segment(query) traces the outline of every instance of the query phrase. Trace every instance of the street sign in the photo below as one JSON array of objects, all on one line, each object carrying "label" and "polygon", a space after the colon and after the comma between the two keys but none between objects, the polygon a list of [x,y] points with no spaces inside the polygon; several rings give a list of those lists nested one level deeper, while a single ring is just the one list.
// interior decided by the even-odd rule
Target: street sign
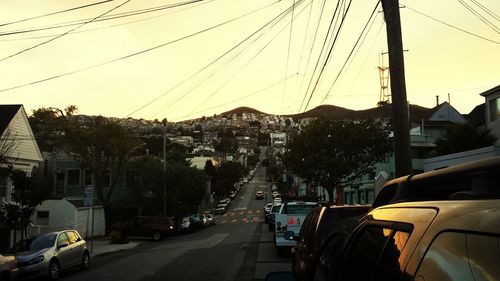
[{"label": "street sign", "polygon": [[93,206],[94,204],[94,186],[86,186],[84,189],[84,206],[86,207]]}]

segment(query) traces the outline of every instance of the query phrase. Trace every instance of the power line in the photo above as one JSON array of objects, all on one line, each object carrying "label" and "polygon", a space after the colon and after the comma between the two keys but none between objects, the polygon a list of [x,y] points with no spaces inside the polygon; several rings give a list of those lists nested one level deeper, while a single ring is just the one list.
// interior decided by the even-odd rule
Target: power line
[{"label": "power line", "polygon": [[[257,12],[275,3],[259,8],[247,13],[231,19],[196,32],[155,46],[136,52],[127,55],[111,60],[101,63],[82,68],[72,71],[56,75],[31,82],[7,88],[0,89],[0,93],[24,87],[34,85],[74,74],[92,69],[123,60],[143,54],[166,46],[195,36],[219,27],[227,24]],[[280,2],[279,0],[274,3]]]},{"label": "power line", "polygon": [[[180,6],[189,5],[196,2],[202,2],[192,6],[181,10],[172,11],[158,15],[153,16],[136,20],[126,22],[107,26],[103,27],[84,30],[70,33],[69,35],[72,35],[89,32],[101,30],[112,28],[149,20],[168,15],[188,9],[196,7],[215,1],[216,0],[198,0],[194,1],[190,1],[176,4],[168,5],[168,7],[162,6],[161,10],[180,7]],[[44,35],[38,36],[17,38],[7,39],[0,40],[1,41],[15,41],[37,39],[46,38],[56,36],[55,33],[51,35]],[[139,13],[140,14],[159,11],[160,9],[156,10],[153,10]],[[109,18],[105,19],[100,19],[93,22],[98,22],[102,20],[108,20],[116,18]],[[121,17],[134,16],[138,14],[134,14],[132,15],[125,15]]]},{"label": "power line", "polygon": [[[296,0],[293,0],[292,11],[290,23],[290,28],[288,44],[287,56],[286,60],[285,73],[284,77],[286,77],[288,76],[288,72],[290,55],[291,46],[293,30],[293,21],[294,17],[295,7]],[[286,80],[283,88],[282,98],[282,102],[281,107],[283,107],[287,86]]]},{"label": "power line", "polygon": [[489,42],[492,43],[500,45],[500,42],[485,37],[466,30],[445,22],[436,18],[414,9],[405,4],[405,7],[409,10],[440,23],[445,25],[449,27],[465,33],[467,34],[475,37]]},{"label": "power line", "polygon": [[326,99],[333,88],[348,62],[355,50],[365,31],[373,17],[376,14],[380,1],[377,1],[377,2],[368,20],[362,30],[352,49],[349,54],[339,72],[333,82],[331,86],[322,100],[321,103],[323,103]]},{"label": "power line", "polygon": [[263,88],[252,93],[248,95],[226,102],[225,103],[214,106],[195,112],[193,112],[188,115],[186,115],[178,117],[178,119],[183,119],[192,116],[196,114],[202,113],[212,109],[218,108],[232,103],[238,102],[252,96],[254,96],[269,89],[278,85],[293,77],[297,76],[297,73],[294,74],[289,76],[283,79]]},{"label": "power line", "polygon": [[458,0],[459,3],[463,6],[470,12],[480,20],[486,25],[496,32],[500,34],[499,29],[496,25],[492,23],[478,12],[473,8],[467,4],[462,0]]},{"label": "power line", "polygon": [[[126,17],[139,15],[143,14],[177,7],[207,0],[192,0],[190,1],[177,3],[159,6],[142,9],[125,12],[104,16],[94,21],[94,22],[98,22],[118,19]],[[5,32],[1,32],[0,36],[4,36],[35,32],[46,30],[54,29],[78,25],[89,20],[89,18],[85,19],[81,19],[39,27],[33,27],[25,29],[21,29]]]},{"label": "power line", "polygon": [[[308,94],[313,79],[318,67],[319,67],[320,60],[327,43],[330,32],[333,32],[333,23],[336,18],[337,13],[338,11],[340,15],[339,7],[341,2],[338,0],[337,4],[328,28],[327,35],[326,35],[317,60],[313,71],[307,87],[302,100],[301,104],[299,108],[299,112],[300,112],[305,101],[307,97],[307,92]],[[317,27],[318,29],[319,27],[319,22]],[[312,48],[311,51],[312,53]]]},{"label": "power line", "polygon": [[[251,42],[243,49],[236,54],[218,69],[216,69],[206,78],[202,81],[196,85],[190,88],[186,93],[163,109],[159,112],[154,115],[155,116],[162,112],[167,110],[176,104],[185,97],[206,81],[216,74],[219,70],[224,68],[236,60],[236,58],[240,56],[247,48],[261,38],[265,33],[263,33],[257,37]],[[284,18],[291,10],[291,6],[269,21],[256,31],[218,58],[217,60],[226,55],[240,45],[252,37],[256,34],[264,29],[264,28],[269,26],[268,30],[272,28]],[[202,69],[202,70],[206,69],[209,65],[213,64],[215,61],[214,61]],[[201,70],[195,74],[201,73]],[[193,77],[194,75],[192,75],[189,79]],[[215,94],[214,91],[211,96]],[[187,79],[182,82],[183,84]]]},{"label": "power line", "polygon": [[[196,107],[193,109],[195,110],[201,106],[203,104],[209,100],[226,85],[230,81],[239,74],[240,70],[241,71],[259,55],[260,55],[265,48],[271,43],[284,31],[287,26],[286,24],[280,31],[276,33],[274,37],[272,37],[260,50],[259,49],[255,55],[251,58],[241,67],[240,67],[238,71],[234,72],[232,76],[228,79],[218,88],[210,95]],[[293,4],[292,11],[294,10],[295,2]],[[297,1],[298,4],[304,2],[302,1]],[[296,16],[300,15],[300,13],[305,10],[303,10]],[[286,84],[286,80],[285,78],[285,82]]]},{"label": "power line", "polygon": [[344,11],[343,16],[341,20],[341,22],[334,39],[328,54],[320,72],[315,83],[305,107],[304,108],[304,112],[306,111],[313,96],[321,79],[322,75],[323,74],[327,64],[330,60],[333,49],[344,24],[347,13],[349,12],[352,1],[353,0],[350,0],[346,10]]},{"label": "power line", "polygon": [[471,1],[488,14],[492,17],[499,21],[500,21],[500,16],[495,13],[477,1],[475,0],[471,0]]},{"label": "power line", "polygon": [[117,9],[131,1],[132,0],[127,0],[123,2],[124,3],[118,5],[102,14],[101,14],[94,18],[90,20],[83,23],[82,24],[63,33],[50,39],[34,45],[12,54],[8,56],[1,59],[0,58],[0,62],[2,62],[8,59],[21,54],[28,51],[49,43],[68,34],[77,29],[82,27],[87,24],[111,12],[116,9]]},{"label": "power line", "polygon": [[28,21],[40,18],[54,15],[67,12],[76,10],[90,7],[114,1],[115,0],[107,0],[99,2],[98,2],[80,6],[68,9],[50,13],[33,17],[28,18],[11,22],[0,24],[0,27]]}]

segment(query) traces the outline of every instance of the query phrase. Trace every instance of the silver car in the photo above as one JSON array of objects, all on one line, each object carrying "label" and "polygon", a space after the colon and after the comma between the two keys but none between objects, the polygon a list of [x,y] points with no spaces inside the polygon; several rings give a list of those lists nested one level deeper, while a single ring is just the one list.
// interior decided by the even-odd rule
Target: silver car
[{"label": "silver car", "polygon": [[26,239],[20,241],[8,251],[16,257],[20,277],[46,276],[53,280],[58,278],[61,271],[77,266],[84,270],[88,269],[90,265],[90,255],[85,241],[76,230],[66,230],[64,231],[47,233]]}]

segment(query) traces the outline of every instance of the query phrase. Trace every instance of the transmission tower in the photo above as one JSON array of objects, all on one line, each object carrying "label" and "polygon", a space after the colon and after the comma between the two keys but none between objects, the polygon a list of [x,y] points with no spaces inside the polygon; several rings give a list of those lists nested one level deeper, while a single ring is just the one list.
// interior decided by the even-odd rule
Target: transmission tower
[{"label": "transmission tower", "polygon": [[391,96],[389,92],[389,67],[384,64],[384,55],[388,54],[388,52],[381,52],[379,58],[379,67],[378,65],[380,84],[380,93],[379,102],[380,104],[387,103],[385,102],[390,103],[390,98]]}]

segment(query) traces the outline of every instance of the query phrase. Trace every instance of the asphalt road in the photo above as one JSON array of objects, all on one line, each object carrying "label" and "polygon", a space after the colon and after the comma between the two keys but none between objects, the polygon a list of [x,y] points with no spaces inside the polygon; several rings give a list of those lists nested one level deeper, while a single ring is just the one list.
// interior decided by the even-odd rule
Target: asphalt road
[{"label": "asphalt road", "polygon": [[[178,236],[173,239],[154,243],[147,241],[131,250],[96,257],[92,262],[91,269],[84,272],[76,270],[62,275],[62,280],[83,280],[87,281],[112,280],[128,281],[145,280],[174,280],[178,281],[191,280],[217,281],[248,280],[263,280],[267,272],[290,270],[291,266],[289,258],[281,258],[277,256],[272,241],[272,233],[268,231],[263,219],[263,207],[270,197],[270,184],[265,181],[265,171],[263,167],[259,167],[252,180],[242,188],[237,198],[233,201],[228,213],[216,217],[216,225],[191,234]],[[255,200],[255,193],[258,189],[265,192],[266,200]]]}]

